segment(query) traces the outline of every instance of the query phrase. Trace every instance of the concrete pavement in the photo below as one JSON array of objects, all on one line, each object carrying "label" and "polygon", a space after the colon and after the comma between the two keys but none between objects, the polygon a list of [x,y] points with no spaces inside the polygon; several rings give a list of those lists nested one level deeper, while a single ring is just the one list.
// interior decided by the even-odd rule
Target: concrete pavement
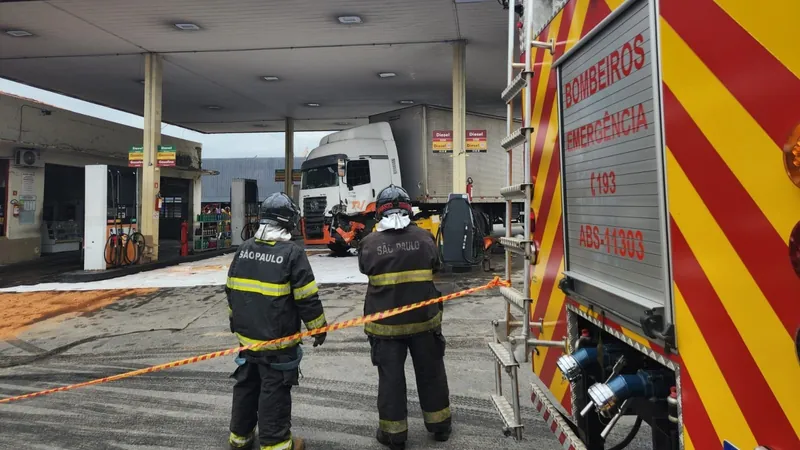
[{"label": "concrete pavement", "polygon": [[[235,367],[231,356],[157,373],[0,406],[0,449],[226,449],[232,380],[228,377]],[[222,286],[165,287],[149,293],[127,297],[94,312],[49,319],[32,326],[0,346],[0,393],[2,397],[88,380],[237,345],[227,328],[227,308]],[[501,316],[505,304],[494,290],[446,304],[444,332],[448,342],[446,358],[454,420],[454,434],[447,444],[430,441],[422,423],[411,363],[407,364],[410,436],[408,449],[558,449],[562,448],[529,404],[527,383],[522,382],[525,438],[521,443],[502,436],[500,420],[488,398],[494,387],[492,360],[485,343],[490,335],[490,320]],[[294,391],[293,432],[306,438],[309,449],[383,449],[375,440],[377,372],[370,362],[368,345],[361,327],[331,333],[322,348],[306,345],[300,384]],[[360,316],[366,286],[362,283],[327,284],[320,287],[329,323]],[[436,282],[443,292],[483,283],[489,278],[481,273]],[[646,426],[631,448],[646,448]],[[620,440],[627,427],[623,423],[613,434],[611,442]],[[354,258],[346,258],[336,264],[349,265]]]}]

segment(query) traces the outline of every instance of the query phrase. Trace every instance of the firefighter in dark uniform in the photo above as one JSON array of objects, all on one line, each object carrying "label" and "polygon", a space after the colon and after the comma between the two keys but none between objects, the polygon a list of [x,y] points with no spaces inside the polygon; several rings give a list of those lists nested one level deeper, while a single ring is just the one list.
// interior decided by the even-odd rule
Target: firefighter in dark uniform
[{"label": "firefighter in dark uniform", "polygon": [[[326,326],[326,320],[311,266],[303,249],[291,242],[291,232],[299,220],[299,209],[287,194],[280,193],[272,195],[263,202],[260,213],[260,226],[254,238],[249,239],[239,247],[229,270],[226,289],[230,310],[230,327],[242,345],[254,344],[296,334],[301,331],[301,319],[309,330]],[[291,435],[291,387],[298,384],[299,366],[302,354],[299,339],[275,345],[270,345],[241,353],[237,359],[238,367],[232,376],[236,381],[234,388],[229,442],[231,449],[249,449],[253,446],[256,424],[261,450],[304,450],[303,440]],[[326,337],[324,333],[315,336],[314,347],[322,344]]]},{"label": "firefighter in dark uniform", "polygon": [[[379,380],[378,405],[379,416],[378,441],[393,450],[404,450],[408,432],[406,384],[404,366],[409,350],[413,361],[420,401],[426,428],[439,441],[447,441],[451,431],[451,417],[448,387],[444,362],[445,340],[441,332],[443,305],[437,304],[364,325],[370,342],[372,363],[378,368]],[[433,284],[433,275],[441,267],[435,240],[429,232],[411,223],[412,210],[410,197],[403,188],[392,185],[381,191],[376,202],[377,231],[366,236],[359,245],[359,270],[370,278],[365,301],[364,314],[371,314],[441,296]]]}]

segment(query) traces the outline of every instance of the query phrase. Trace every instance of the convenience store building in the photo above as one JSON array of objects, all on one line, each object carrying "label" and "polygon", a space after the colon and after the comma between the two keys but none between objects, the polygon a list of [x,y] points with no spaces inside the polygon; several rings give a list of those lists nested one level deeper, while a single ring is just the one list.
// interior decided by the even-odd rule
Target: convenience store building
[{"label": "convenience store building", "polygon": [[[48,254],[73,252],[79,257],[85,230],[85,196],[86,182],[85,169],[87,165],[108,165],[108,213],[112,219],[118,207],[128,218],[137,215],[136,198],[141,181],[137,181],[136,169],[129,167],[129,149],[142,144],[142,130],[72,112],[33,100],[0,92],[0,215],[0,265],[32,260]],[[195,226],[194,219],[200,210],[201,194],[201,144],[164,135],[161,144],[175,148],[175,167],[159,167],[161,174],[160,193],[164,204],[157,214],[160,237],[165,250],[180,238],[180,223],[187,218],[191,229]]]}]

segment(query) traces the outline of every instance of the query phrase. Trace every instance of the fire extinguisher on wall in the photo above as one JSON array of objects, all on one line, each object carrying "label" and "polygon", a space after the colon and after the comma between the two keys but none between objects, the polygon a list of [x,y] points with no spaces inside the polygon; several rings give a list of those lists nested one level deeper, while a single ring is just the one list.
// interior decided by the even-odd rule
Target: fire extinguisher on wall
[{"label": "fire extinguisher on wall", "polygon": [[12,206],[12,216],[15,217],[19,217],[20,213],[20,202],[15,199],[10,202]]},{"label": "fire extinguisher on wall", "polygon": [[154,201],[155,207],[155,211],[160,211],[162,207],[163,203],[163,198],[160,193],[159,191],[156,195],[155,202]]}]

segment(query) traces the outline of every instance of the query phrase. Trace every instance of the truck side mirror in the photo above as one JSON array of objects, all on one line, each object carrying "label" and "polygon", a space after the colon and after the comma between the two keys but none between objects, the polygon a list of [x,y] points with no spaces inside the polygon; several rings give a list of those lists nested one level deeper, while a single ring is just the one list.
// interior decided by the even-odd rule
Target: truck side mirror
[{"label": "truck side mirror", "polygon": [[346,161],[343,159],[338,159],[337,164],[338,162],[338,175],[340,178],[344,178],[346,174]]}]

